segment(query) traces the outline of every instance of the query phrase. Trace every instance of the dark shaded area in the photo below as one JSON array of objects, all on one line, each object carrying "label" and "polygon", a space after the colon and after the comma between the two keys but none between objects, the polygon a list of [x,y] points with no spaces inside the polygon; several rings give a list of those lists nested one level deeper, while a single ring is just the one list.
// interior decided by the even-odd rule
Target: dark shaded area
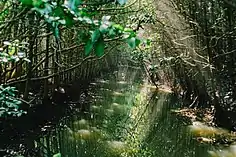
[{"label": "dark shaded area", "polygon": [[[56,87],[51,95],[47,100],[43,100],[38,96],[33,96],[33,99],[36,98],[34,102],[39,103],[27,109],[27,114],[22,115],[21,117],[1,118],[0,127],[0,149],[0,155],[1,157],[5,155],[12,156],[11,152],[6,152],[12,149],[13,150],[24,151],[25,156],[37,156],[37,149],[33,148],[34,146],[34,139],[35,139],[46,131],[53,129],[54,125],[58,123],[63,116],[71,114],[73,112],[72,108],[76,106],[83,112],[89,109],[89,104],[85,102],[90,99],[88,90],[90,90],[89,81],[85,80],[86,81],[77,81],[72,84],[68,85],[61,85]],[[46,129],[42,128],[46,126],[48,127]],[[24,105],[28,107],[28,104]]]}]

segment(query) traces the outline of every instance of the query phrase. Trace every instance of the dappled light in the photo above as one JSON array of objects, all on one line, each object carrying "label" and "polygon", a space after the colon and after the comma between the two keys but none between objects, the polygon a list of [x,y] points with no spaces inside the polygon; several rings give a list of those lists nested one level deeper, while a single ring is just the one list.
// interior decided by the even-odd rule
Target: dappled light
[{"label": "dappled light", "polygon": [[222,129],[214,127],[211,127],[204,124],[200,122],[196,122],[198,121],[194,122],[193,123],[193,124],[189,126],[190,130],[190,132],[194,134],[196,136],[210,137],[214,137],[218,135],[222,135],[230,133],[229,132],[229,131]]},{"label": "dappled light", "polygon": [[0,157],[236,157],[236,21],[236,3],[232,0],[84,0],[0,0],[0,7]]},{"label": "dappled light", "polygon": [[[49,138],[47,136],[41,137],[39,141],[50,140],[52,142],[55,137],[60,143],[43,144],[49,149],[53,151],[55,147],[60,147],[60,153],[65,156],[78,157],[76,156],[90,157],[96,155],[100,157],[118,157],[143,156],[159,156],[164,157],[173,153],[172,157],[181,157],[184,152],[188,157],[193,157],[196,152],[202,156],[207,157],[208,151],[211,147],[207,146],[202,150],[200,146],[201,143],[195,140],[190,134],[187,126],[175,115],[173,115],[170,109],[177,103],[171,95],[171,93],[152,89],[147,80],[139,76],[141,71],[130,68],[126,69],[120,67],[120,71],[126,70],[126,76],[133,76],[133,81],[126,81],[132,83],[127,83],[120,86],[119,81],[123,77],[118,75],[110,75],[106,77],[109,83],[105,84],[98,80],[96,85],[103,88],[97,88],[92,97],[102,96],[99,101],[92,101],[89,111],[79,111],[75,112],[69,117],[61,121],[60,125],[56,126],[56,131],[51,131]],[[216,134],[224,134],[224,131],[212,130],[213,129],[199,122],[199,126],[209,132],[211,131]],[[121,97],[113,94],[118,91],[123,94]],[[207,143],[207,137],[201,136],[203,142]],[[193,147],[188,147],[187,143],[191,143]],[[192,130],[199,133],[194,127]],[[202,129],[199,134],[203,135]],[[111,90],[102,90],[105,88]],[[181,151],[173,151],[176,150],[181,149]],[[175,142],[179,142],[178,146]]]},{"label": "dappled light", "polygon": [[209,153],[210,157],[235,157],[236,155],[236,146],[234,145],[230,146],[230,147],[226,149],[213,151],[209,151]]}]

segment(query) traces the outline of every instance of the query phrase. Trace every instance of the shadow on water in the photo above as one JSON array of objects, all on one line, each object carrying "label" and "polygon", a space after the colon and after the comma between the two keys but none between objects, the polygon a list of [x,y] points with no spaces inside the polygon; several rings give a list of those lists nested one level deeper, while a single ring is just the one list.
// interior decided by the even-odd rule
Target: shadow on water
[{"label": "shadow on water", "polygon": [[192,137],[188,131],[185,123],[174,115],[170,113],[170,109],[176,106],[177,102],[175,97],[168,93],[154,92],[150,85],[148,86],[146,81],[143,77],[140,69],[121,68],[120,70],[108,76],[103,76],[107,79],[99,79],[91,84],[95,87],[92,101],[86,111],[82,112],[77,108],[72,116],[65,117],[56,125],[55,129],[50,131],[45,135],[34,141],[34,148],[39,151],[36,156],[49,157],[60,152],[62,157],[137,157],[196,157],[203,157],[208,156],[207,150],[211,147],[207,145],[199,145]]}]

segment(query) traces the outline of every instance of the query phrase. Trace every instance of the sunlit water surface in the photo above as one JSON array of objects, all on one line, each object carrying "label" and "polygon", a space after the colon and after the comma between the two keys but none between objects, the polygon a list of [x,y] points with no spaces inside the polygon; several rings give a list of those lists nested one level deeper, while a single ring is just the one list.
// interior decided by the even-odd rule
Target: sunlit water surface
[{"label": "sunlit water surface", "polygon": [[92,101],[89,105],[87,112],[82,112],[78,109],[73,115],[62,119],[55,129],[35,142],[35,146],[39,148],[41,152],[45,157],[51,156],[56,153],[61,153],[61,157],[150,157],[205,157],[209,156],[208,151],[212,149],[209,145],[203,144],[199,144],[191,135],[185,123],[170,112],[171,108],[178,106],[175,98],[168,93],[156,92],[152,86],[148,85],[146,80],[142,78],[141,70],[132,68],[121,68],[120,70],[108,76],[104,76],[103,79],[99,79],[91,84],[95,89],[92,95]]}]

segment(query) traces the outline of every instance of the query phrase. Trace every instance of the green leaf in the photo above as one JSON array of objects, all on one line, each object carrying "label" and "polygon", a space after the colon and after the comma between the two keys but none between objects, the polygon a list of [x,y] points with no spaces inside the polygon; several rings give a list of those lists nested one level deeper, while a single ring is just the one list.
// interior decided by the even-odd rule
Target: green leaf
[{"label": "green leaf", "polygon": [[116,34],[113,28],[112,28],[110,29],[109,30],[109,36],[112,38],[116,36]]},{"label": "green leaf", "polygon": [[108,30],[109,26],[105,24],[101,24],[103,25],[100,25],[99,31],[104,34],[105,33],[109,30],[109,28]]},{"label": "green leaf", "polygon": [[33,0],[20,0],[22,4],[28,6],[32,6],[33,2]]},{"label": "green leaf", "polygon": [[53,157],[61,157],[61,153],[56,153],[58,154],[53,155]]},{"label": "green leaf", "polygon": [[[20,117],[22,114],[23,113],[17,113],[17,117]],[[19,155],[18,157],[20,157]],[[23,157],[22,155],[21,157]]]},{"label": "green leaf", "polygon": [[150,46],[151,42],[150,39],[147,39],[143,41],[144,44],[148,46]]},{"label": "green leaf", "polygon": [[102,37],[100,38],[99,39],[96,43],[95,46],[95,54],[99,57],[103,56],[104,54],[104,50],[105,46],[103,38]]},{"label": "green leaf", "polygon": [[137,38],[135,38],[135,47],[137,47],[141,42],[141,40]]},{"label": "green leaf", "polygon": [[82,20],[88,24],[92,24],[93,22],[93,20],[89,17],[85,16],[81,19],[84,19]]},{"label": "green leaf", "polygon": [[137,38],[133,37],[131,37],[127,39],[127,41],[128,45],[132,48],[134,48],[140,44],[141,42],[141,40]]},{"label": "green leaf", "polygon": [[120,5],[124,5],[127,1],[128,0],[118,0],[118,1]]},{"label": "green leaf", "polygon": [[68,15],[69,16],[66,16],[64,17],[66,22],[66,26],[67,26],[71,27],[73,24],[73,17],[72,17]]},{"label": "green leaf", "polygon": [[45,7],[44,6],[43,4],[45,3],[41,0],[33,0],[33,3],[32,3],[34,7],[41,8]]},{"label": "green leaf", "polygon": [[93,42],[92,44],[91,40],[88,40],[85,46],[85,55],[87,56],[91,53],[93,46]]},{"label": "green leaf", "polygon": [[78,7],[78,6],[81,2],[81,0],[65,0],[65,1],[64,5],[68,7],[70,9],[74,11],[77,11]]},{"label": "green leaf", "polygon": [[130,32],[130,33],[134,32],[132,29],[128,28],[124,28],[124,32]]},{"label": "green leaf", "polygon": [[62,18],[64,16],[64,12],[62,7],[61,6],[57,6],[52,12],[52,14],[53,16]]},{"label": "green leaf", "polygon": [[118,24],[113,24],[112,26],[117,29],[123,31],[124,30],[123,26],[122,26]]},{"label": "green leaf", "polygon": [[134,37],[130,38],[128,38],[127,41],[128,45],[132,48],[135,48],[136,46],[135,42],[136,38]]},{"label": "green leaf", "polygon": [[151,44],[151,40],[149,39],[147,39],[147,45],[149,46]]},{"label": "green leaf", "polygon": [[33,7],[33,10],[37,12],[42,15],[50,15],[48,14],[52,13],[52,7],[49,3],[45,3],[41,6],[43,7]]},{"label": "green leaf", "polygon": [[14,53],[15,55],[16,49],[16,47],[11,47],[10,51],[8,53],[11,57]]},{"label": "green leaf", "polygon": [[91,40],[94,44],[99,38],[101,34],[99,30],[96,30],[92,33]]}]

